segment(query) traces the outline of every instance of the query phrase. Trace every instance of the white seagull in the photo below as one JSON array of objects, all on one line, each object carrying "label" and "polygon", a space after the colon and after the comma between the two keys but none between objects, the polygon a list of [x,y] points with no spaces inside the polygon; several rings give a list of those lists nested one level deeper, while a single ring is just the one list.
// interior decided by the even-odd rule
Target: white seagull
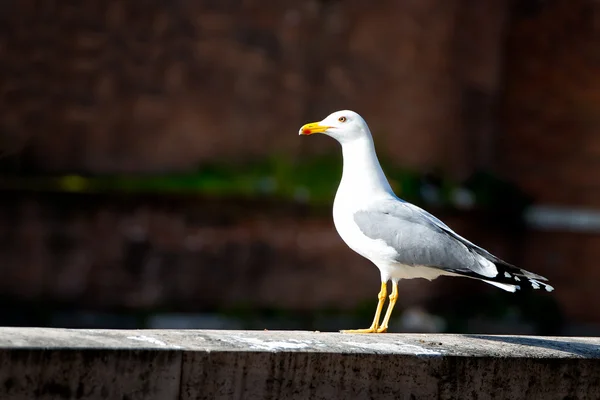
[{"label": "white seagull", "polygon": [[[537,289],[542,287],[551,292],[553,287],[543,282],[546,278],[509,264],[457,234],[440,220],[426,211],[397,197],[394,193],[378,161],[371,133],[364,119],[358,114],[349,110],[333,112],[322,121],[303,125],[299,131],[300,136],[322,133],[335,139],[341,144],[343,156],[343,173],[333,204],[333,220],[338,233],[347,245],[354,251],[373,262],[381,272],[381,289],[378,295],[379,300],[373,322],[369,328],[341,331],[345,333],[381,333],[387,331],[390,317],[398,296],[397,284],[400,279],[423,278],[430,280],[442,275],[467,277],[480,280],[510,292],[514,292],[522,287]],[[382,322],[379,321],[387,293],[387,283],[392,280],[392,290],[388,307]]]}]

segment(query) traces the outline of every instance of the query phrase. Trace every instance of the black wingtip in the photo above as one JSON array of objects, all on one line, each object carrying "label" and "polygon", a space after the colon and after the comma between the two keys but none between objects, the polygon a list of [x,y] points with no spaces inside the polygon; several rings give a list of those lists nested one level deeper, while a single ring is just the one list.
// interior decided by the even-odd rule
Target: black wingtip
[{"label": "black wingtip", "polygon": [[496,282],[506,284],[516,285],[518,290],[524,290],[531,289],[535,290],[544,289],[548,292],[552,292],[555,287],[543,282],[549,280],[542,276],[525,270],[506,263],[494,263],[498,271],[498,275],[490,280]]}]

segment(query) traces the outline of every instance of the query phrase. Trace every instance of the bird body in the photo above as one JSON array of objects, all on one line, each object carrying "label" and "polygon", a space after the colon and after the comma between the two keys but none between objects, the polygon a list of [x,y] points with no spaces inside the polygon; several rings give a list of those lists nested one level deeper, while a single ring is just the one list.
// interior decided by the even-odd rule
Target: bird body
[{"label": "bird body", "polygon": [[[336,139],[342,145],[343,161],[343,173],[333,204],[333,219],[337,231],[345,243],[354,251],[373,262],[380,271],[382,284],[375,320],[369,329],[346,331],[360,333],[385,332],[390,315],[397,297],[397,283],[400,279],[423,278],[431,280],[443,275],[467,277],[480,280],[511,292],[526,286],[536,289],[543,287],[549,292],[554,289],[544,282],[546,278],[507,263],[459,235],[432,214],[397,197],[394,193],[379,163],[371,133],[364,119],[354,111],[344,110],[333,113],[320,122],[304,125],[300,130],[301,135],[323,133]],[[393,284],[392,296],[383,323],[379,324],[380,314],[387,291],[386,284],[390,279]]]}]

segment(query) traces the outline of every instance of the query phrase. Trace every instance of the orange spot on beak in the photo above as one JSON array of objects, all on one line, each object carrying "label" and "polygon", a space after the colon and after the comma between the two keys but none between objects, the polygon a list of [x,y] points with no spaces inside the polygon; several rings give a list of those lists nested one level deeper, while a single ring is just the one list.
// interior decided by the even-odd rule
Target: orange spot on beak
[{"label": "orange spot on beak", "polygon": [[312,134],[325,132],[329,127],[329,126],[320,125],[320,123],[316,122],[314,123],[310,123],[305,125],[300,128],[299,134],[302,135],[312,135]]}]

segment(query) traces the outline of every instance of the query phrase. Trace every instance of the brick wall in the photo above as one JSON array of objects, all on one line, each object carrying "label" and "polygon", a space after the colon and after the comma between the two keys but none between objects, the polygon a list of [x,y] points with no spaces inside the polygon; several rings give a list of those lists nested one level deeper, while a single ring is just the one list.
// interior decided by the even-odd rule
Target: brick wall
[{"label": "brick wall", "polygon": [[498,138],[496,153],[498,169],[535,198],[537,202],[575,206],[600,207],[600,97],[600,2],[588,0],[557,0],[545,2],[538,9],[526,14],[516,13],[509,35],[505,61],[506,75],[506,88],[502,103],[502,131]]},{"label": "brick wall", "polygon": [[[532,196],[536,203],[600,209],[600,44],[600,2],[588,0],[555,0],[536,3],[537,7],[516,9],[509,32],[505,60],[505,94],[502,100],[501,123],[495,154],[497,170]],[[598,264],[599,234],[573,233],[563,231],[545,232],[529,231],[524,242],[522,264],[551,278],[557,290],[552,295],[558,299],[565,314],[574,321],[598,322],[600,318],[596,283],[600,278]]]},{"label": "brick wall", "polygon": [[[159,171],[191,168],[201,162],[259,157],[274,153],[295,157],[336,151],[336,144],[327,139],[301,140],[296,134],[298,126],[340,108],[352,108],[366,116],[376,134],[379,152],[403,165],[424,169],[439,165],[456,176],[463,176],[478,166],[491,166],[534,196],[536,202],[600,207],[599,169],[600,79],[597,51],[600,45],[599,2],[587,0],[520,1],[509,19],[506,1],[470,1],[464,0],[380,1],[376,7],[361,1],[283,1],[265,8],[248,1],[233,2],[153,1],[143,3],[108,1],[71,2],[20,0],[6,3],[0,17],[0,145],[7,148],[25,146],[20,165],[45,170],[74,169],[97,172]],[[151,305],[160,298],[135,283],[162,279],[167,264],[152,255],[146,281],[117,267],[127,252],[129,238],[110,238],[130,212],[142,221],[162,221],[171,237],[158,233],[150,247],[162,249],[162,240],[182,244],[197,227],[189,227],[181,214],[169,216],[140,204],[123,213],[111,211],[110,205],[97,204],[97,209],[64,219],[47,219],[53,208],[33,202],[3,215],[3,264],[11,283],[29,279],[32,296],[59,287],[70,297],[79,299],[81,289],[97,294],[113,285],[113,273],[122,274],[121,293],[133,292],[129,302]],[[599,321],[599,312],[593,305],[596,278],[596,236],[531,232],[522,245],[523,256],[508,259],[550,277],[567,316],[582,321]],[[239,221],[231,231],[202,227],[204,236],[245,238],[237,244],[260,265],[262,246],[254,247],[249,237],[267,238],[275,228],[290,240],[287,244],[269,244],[267,252],[291,263],[278,273],[303,283],[282,306],[293,307],[314,281],[313,260],[299,255],[298,231],[332,244],[337,239],[328,219],[284,226],[267,219],[260,221]],[[350,307],[359,299],[372,296],[369,280],[377,287],[376,271],[337,242],[336,258],[321,255],[323,299]],[[352,301],[345,298],[337,277],[350,265],[367,266],[355,276],[360,285]],[[270,302],[282,289],[269,277],[242,297],[264,299],[256,287],[263,288]],[[186,279],[169,289],[186,300],[198,300],[196,288]],[[180,253],[179,271],[197,271],[196,253],[174,247]],[[212,275],[211,260],[229,264],[221,250],[201,263],[212,280],[228,283],[225,276]],[[481,229],[472,238],[494,251],[507,237],[481,242]],[[208,288],[214,302],[225,302],[229,298],[214,285]],[[94,242],[114,243],[114,253],[103,254]],[[67,239],[50,239],[63,228]],[[428,293],[429,283],[411,293]],[[236,266],[244,269],[247,259],[238,259]],[[57,279],[46,285],[40,276]],[[88,303],[102,299],[89,295]],[[110,295],[103,301],[118,301]],[[19,226],[15,237],[10,229]]]},{"label": "brick wall", "polygon": [[[0,264],[3,278],[0,282],[0,294],[35,301],[43,299],[53,304],[60,303],[85,309],[107,310],[114,309],[164,309],[190,312],[224,310],[239,308],[299,311],[336,310],[355,310],[366,302],[374,306],[380,285],[379,272],[375,266],[349,249],[338,236],[330,219],[298,207],[251,202],[169,197],[136,197],[51,195],[37,196],[5,195],[0,200]],[[456,291],[462,283],[447,278],[431,282],[416,280],[403,282],[399,307],[418,304]],[[513,242],[495,228],[479,236],[478,242],[503,257],[513,258]],[[482,231],[480,219],[461,216],[441,215],[459,232],[469,235]],[[472,281],[472,292],[498,289]]]},{"label": "brick wall", "polygon": [[600,279],[600,271],[597,266],[600,255],[600,234],[557,232],[528,232],[523,248],[523,256],[522,264],[542,273],[551,279],[555,290],[552,295],[558,302],[568,321],[579,323],[593,323],[597,324],[600,319],[600,304],[598,300],[598,292],[597,283]]},{"label": "brick wall", "polygon": [[490,109],[498,94],[500,46],[505,25],[506,3],[500,0],[482,2],[431,0],[404,2],[381,0],[376,7],[361,1],[283,1],[263,6],[251,1],[205,2],[160,0],[138,3],[111,0],[76,2],[27,0],[7,2],[0,16],[0,54],[4,62],[0,74],[0,134],[2,147],[27,145],[20,164],[44,170],[76,169],[97,172],[157,171],[187,169],[205,161],[259,157],[274,153],[296,156],[337,151],[335,144],[327,140],[302,140],[295,135],[300,124],[320,118],[337,109],[350,108],[363,114],[376,132],[379,150],[400,164],[425,169],[439,165],[462,177],[483,160],[472,161],[464,155],[489,153],[485,138],[491,126]]}]

